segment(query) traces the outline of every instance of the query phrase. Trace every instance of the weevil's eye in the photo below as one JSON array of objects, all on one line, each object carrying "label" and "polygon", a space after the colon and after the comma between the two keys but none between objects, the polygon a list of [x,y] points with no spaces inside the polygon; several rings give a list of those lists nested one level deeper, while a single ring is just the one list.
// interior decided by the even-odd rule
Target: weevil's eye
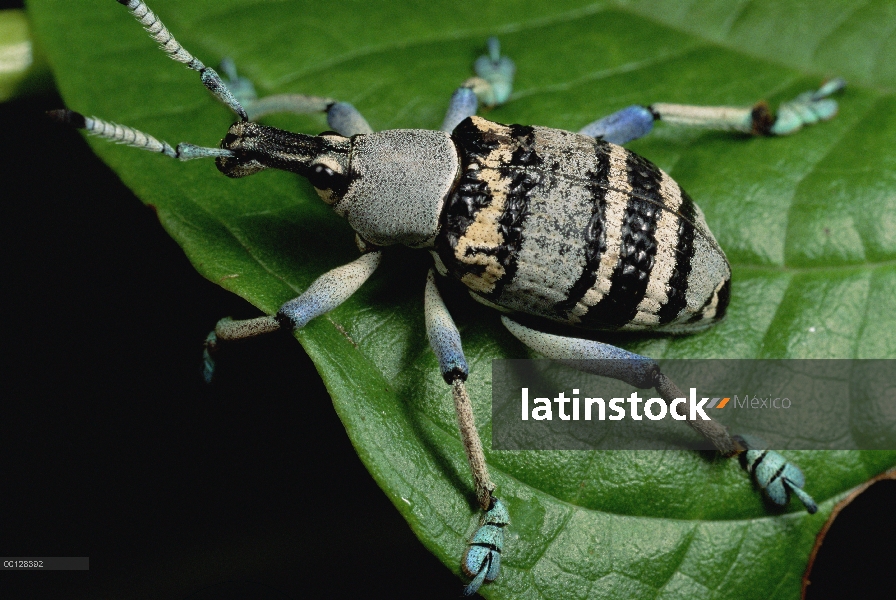
[{"label": "weevil's eye", "polygon": [[317,164],[312,166],[311,171],[308,176],[309,181],[316,189],[330,189],[336,173],[333,169],[323,164]]},{"label": "weevil's eye", "polygon": [[336,161],[325,158],[313,164],[312,164],[306,176],[309,181],[316,189],[320,197],[328,204],[333,204],[339,200],[345,194],[348,184],[347,177],[344,175],[342,166]]}]

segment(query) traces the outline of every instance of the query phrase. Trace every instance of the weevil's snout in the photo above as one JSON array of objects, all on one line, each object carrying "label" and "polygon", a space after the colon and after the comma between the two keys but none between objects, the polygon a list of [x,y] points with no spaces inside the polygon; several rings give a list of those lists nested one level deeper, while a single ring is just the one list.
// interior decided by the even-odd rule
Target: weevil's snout
[{"label": "weevil's snout", "polygon": [[258,159],[257,152],[259,146],[264,144],[259,131],[255,123],[247,122],[237,122],[232,125],[221,142],[220,147],[234,152],[233,156],[216,158],[216,165],[220,172],[232,178],[239,178],[254,174],[269,167]]},{"label": "weevil's snout", "polygon": [[331,203],[337,199],[334,195],[344,193],[350,143],[350,139],[334,134],[315,136],[290,132],[252,122],[238,122],[232,125],[221,143],[222,148],[232,151],[234,155],[217,159],[216,163],[220,171],[230,177],[243,177],[270,168],[290,171],[308,178],[326,201]]}]

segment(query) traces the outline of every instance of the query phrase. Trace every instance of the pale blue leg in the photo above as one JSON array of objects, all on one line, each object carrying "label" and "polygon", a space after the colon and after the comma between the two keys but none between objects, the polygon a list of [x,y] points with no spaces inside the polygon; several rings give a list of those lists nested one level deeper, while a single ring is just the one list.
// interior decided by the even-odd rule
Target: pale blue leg
[{"label": "pale blue leg", "polygon": [[802,93],[792,101],[780,105],[777,115],[771,113],[766,102],[760,102],[751,107],[730,107],[698,106],[663,103],[656,103],[649,106],[631,106],[586,125],[579,133],[617,144],[623,144],[647,135],[653,129],[653,122],[659,120],[673,125],[760,135],[784,135],[795,132],[802,127],[832,118],[837,114],[837,103],[828,97],[844,88],[845,82],[838,78],[824,83],[818,91]]},{"label": "pale blue leg", "polygon": [[[567,364],[583,371],[620,380],[640,388],[654,387],[666,402],[687,396],[667,377],[661,373],[658,364],[650,359],[613,346],[590,340],[548,334],[521,325],[506,316],[501,316],[502,322],[515,337],[540,354]],[[711,420],[689,419],[687,423],[707,439],[726,457],[745,452],[745,468],[774,503],[785,506],[792,492],[801,500],[811,515],[818,510],[814,500],[802,489],[805,485],[805,477],[799,468],[785,459],[780,453],[768,449],[764,441],[754,436],[739,436],[732,438],[724,427]]]},{"label": "pale blue leg", "polygon": [[[654,360],[611,345],[591,340],[548,334],[522,325],[503,315],[501,321],[511,333],[531,349],[546,357],[562,362],[582,371],[620,380],[642,389],[654,388],[667,403],[686,396],[672,381],[661,372],[659,366]],[[699,418],[692,420],[688,418],[687,424],[707,439],[725,456],[732,456],[738,452],[738,448],[723,426],[713,421],[705,421]],[[685,418],[681,405],[677,405],[678,415]]]},{"label": "pale blue leg", "polygon": [[424,298],[426,327],[431,346],[438,359],[442,377],[452,388],[459,429],[473,478],[475,492],[480,505],[486,513],[482,523],[472,539],[462,562],[463,571],[474,580],[465,588],[464,595],[470,595],[476,592],[483,583],[493,581],[499,576],[500,556],[503,545],[503,527],[509,523],[506,507],[492,494],[496,486],[490,481],[481,441],[475,426],[471,403],[464,384],[469,372],[467,363],[463,353],[459,332],[445,305],[435,282],[435,273],[431,269],[428,273]]},{"label": "pale blue leg", "polygon": [[272,332],[284,328],[292,330],[302,328],[312,319],[334,309],[350,297],[372,274],[380,263],[381,252],[375,251],[363,255],[352,262],[327,272],[314,281],[305,292],[298,297],[283,304],[275,315],[237,321],[227,318],[222,319],[206,339],[203,360],[203,374],[208,383],[213,379],[215,364],[213,355],[217,350],[220,342],[245,339]]},{"label": "pale blue leg", "polygon": [[653,129],[654,116],[647,107],[633,105],[591,123],[582,128],[578,133],[616,144],[621,145],[648,134]]},{"label": "pale blue leg", "polygon": [[232,60],[224,59],[219,67],[226,76],[225,83],[235,97],[241,101],[250,120],[255,121],[270,114],[283,113],[303,114],[326,113],[329,126],[339,134],[348,137],[359,134],[373,134],[373,130],[357,109],[351,104],[324,97],[320,97],[297,94],[278,94],[259,98],[251,81],[239,75]]},{"label": "pale blue leg", "polygon": [[441,128],[442,131],[450,132],[463,120],[475,114],[480,103],[486,107],[493,107],[506,103],[511,95],[516,66],[510,58],[500,55],[500,45],[497,38],[492,37],[487,40],[487,54],[479,57],[474,64],[475,77],[469,78],[454,93]]},{"label": "pale blue leg", "polygon": [[642,389],[654,387],[660,371],[656,361],[611,345],[591,340],[549,334],[526,327],[505,316],[501,316],[502,322],[511,333],[527,346],[545,357],[567,363],[583,371],[620,380]]},{"label": "pale blue leg", "polygon": [[495,487],[489,477],[481,442],[475,426],[471,404],[464,384],[469,372],[467,362],[463,353],[459,332],[444,303],[435,282],[435,273],[430,269],[427,279],[424,297],[426,327],[431,346],[438,359],[442,376],[447,383],[452,386],[459,426],[473,477],[475,490],[480,505],[485,510],[489,509],[493,502],[492,492]]},{"label": "pale blue leg", "polygon": [[476,114],[478,106],[478,100],[476,94],[471,88],[461,86],[455,90],[451,98],[450,103],[441,127],[441,131],[450,132],[454,130],[460,122]]}]

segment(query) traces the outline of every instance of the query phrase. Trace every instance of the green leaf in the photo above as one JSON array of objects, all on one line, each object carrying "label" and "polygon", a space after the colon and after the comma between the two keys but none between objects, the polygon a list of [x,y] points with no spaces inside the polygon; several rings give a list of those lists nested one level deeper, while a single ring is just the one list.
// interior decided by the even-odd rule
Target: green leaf
[{"label": "green leaf", "polygon": [[[784,1],[581,3],[573,0],[500,2],[340,3],[157,0],[151,5],[185,46],[209,64],[229,55],[263,93],[304,92],[352,101],[376,129],[439,126],[451,91],[467,76],[488,35],[496,34],[519,68],[514,100],[487,115],[498,122],[539,124],[574,129],[631,103],[672,102],[745,106],[763,97],[775,105],[835,74],[850,80],[837,118],[783,139],[747,138],[663,127],[629,146],[672,174],[699,203],[735,270],[729,319],[705,334],[688,337],[613,337],[613,341],[653,357],[896,358],[896,52],[893,4],[878,0],[846,8],[833,1],[808,4]],[[488,597],[613,598],[795,598],[814,538],[834,504],[853,487],[896,464],[896,452],[806,452],[788,453],[803,468],[820,513],[810,517],[798,505],[773,515],[736,462],[685,452],[487,452],[493,476],[512,514],[501,579],[483,589]],[[381,270],[353,299],[296,334],[316,363],[360,457],[426,546],[454,571],[479,518],[450,400],[423,331],[422,297],[427,255],[393,248]],[[242,181],[221,178],[207,160],[185,164],[93,140],[96,151],[157,214],[200,273],[271,313],[324,272],[356,256],[351,229],[318,200],[310,185],[288,174],[268,172]],[[31,14],[69,108],[140,128],[162,139],[213,146],[234,119],[202,90],[196,75],[167,60],[121,6],[106,0],[80,1],[76,12],[64,0],[30,0]],[[458,295],[450,301],[471,365],[470,388],[483,441],[490,442],[490,367],[492,358],[527,356],[491,312]],[[265,122],[311,134],[327,128],[323,117],[282,116]]]},{"label": "green leaf", "polygon": [[52,85],[48,66],[42,53],[33,43],[26,16],[24,10],[8,9],[0,11],[0,102],[9,100],[15,97],[50,89]]}]

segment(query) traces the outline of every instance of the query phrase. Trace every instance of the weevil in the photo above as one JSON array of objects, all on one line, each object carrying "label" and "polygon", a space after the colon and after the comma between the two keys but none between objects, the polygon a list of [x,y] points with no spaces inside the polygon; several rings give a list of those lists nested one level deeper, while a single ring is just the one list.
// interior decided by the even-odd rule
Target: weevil
[{"label": "weevil", "polygon": [[[782,105],[774,115],[763,102],[745,108],[692,106],[663,103],[628,107],[587,125],[576,133],[540,126],[504,125],[475,116],[480,105],[492,107],[509,101],[516,67],[493,38],[488,41],[488,53],[474,63],[475,74],[453,93],[441,129],[375,131],[352,105],[327,98],[290,94],[257,98],[250,82],[238,76],[232,63],[223,63],[224,78],[186,51],[142,0],[120,0],[168,56],[197,72],[206,88],[238,116],[217,149],[182,143],[174,147],[136,129],[65,110],[53,111],[53,117],[106,139],[183,160],[214,157],[218,170],[235,179],[273,168],[307,177],[322,199],[354,229],[361,258],[321,275],[302,295],[283,304],[276,314],[242,321],[222,319],[206,340],[205,375],[210,379],[214,371],[214,353],[222,342],[299,328],[347,300],[377,269],[385,247],[400,244],[430,252],[434,264],[425,281],[424,311],[427,333],[445,382],[450,386],[476,497],[485,514],[462,561],[462,570],[472,579],[463,592],[468,595],[499,576],[504,529],[512,521],[490,478],[465,385],[469,372],[458,330],[444,302],[436,279],[458,281],[476,301],[501,311],[501,321],[520,342],[546,357],[565,359],[615,359],[592,362],[595,373],[618,378],[641,388],[654,388],[667,401],[684,396],[651,359],[583,336],[546,333],[536,325],[553,321],[578,330],[689,333],[707,329],[724,318],[730,296],[731,269],[699,208],[668,174],[621,145],[650,133],[655,122],[758,135],[783,135],[834,116],[838,105],[829,97],[845,85],[837,78]],[[775,503],[784,504],[791,490],[812,510],[801,472],[775,452],[760,453],[746,441],[742,446],[715,422],[688,421],[726,456],[746,449],[750,470]],[[324,112],[332,130],[316,136],[289,132],[254,122],[266,114]],[[765,459],[785,470],[783,478],[760,469]]]}]

